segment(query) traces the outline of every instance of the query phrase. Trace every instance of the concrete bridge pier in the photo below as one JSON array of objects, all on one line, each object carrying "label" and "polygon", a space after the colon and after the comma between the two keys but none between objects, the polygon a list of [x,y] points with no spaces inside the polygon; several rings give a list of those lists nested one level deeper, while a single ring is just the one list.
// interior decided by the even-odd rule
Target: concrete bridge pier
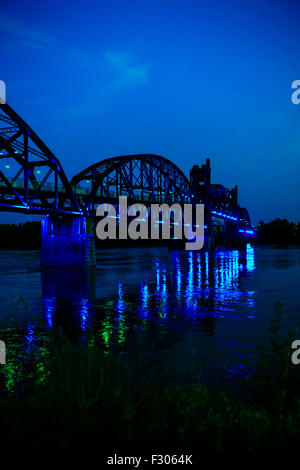
[{"label": "concrete bridge pier", "polygon": [[62,266],[92,266],[96,264],[95,257],[95,244],[93,220],[82,216],[70,216],[59,217],[61,216],[46,216],[41,222],[41,266],[47,267]]}]

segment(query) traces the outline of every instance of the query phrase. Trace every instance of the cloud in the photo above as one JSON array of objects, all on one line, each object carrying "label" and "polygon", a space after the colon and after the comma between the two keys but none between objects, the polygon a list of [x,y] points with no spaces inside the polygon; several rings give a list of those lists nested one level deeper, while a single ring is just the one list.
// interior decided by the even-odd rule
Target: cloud
[{"label": "cloud", "polygon": [[127,53],[108,50],[104,52],[104,56],[106,60],[111,67],[116,76],[112,83],[111,82],[111,87],[116,89],[123,88],[129,88],[134,87],[138,85],[147,83],[149,79],[148,70],[149,72],[149,64],[133,64],[133,60],[131,55]]},{"label": "cloud", "polygon": [[[95,85],[86,88],[81,102],[64,110],[64,116],[68,118],[75,118],[83,117],[87,115],[95,115],[104,114],[107,107],[115,97],[120,95],[127,90],[131,90],[149,82],[149,64],[141,64],[133,60],[132,53],[107,50],[100,55],[86,55],[79,52],[81,51],[74,51],[82,63],[83,57],[85,57],[85,64],[94,77],[99,75],[99,80],[96,87]],[[106,71],[110,77],[109,80],[103,80],[103,73],[106,77]],[[99,62],[100,57],[104,58],[104,63]],[[101,64],[99,69],[99,63]]]},{"label": "cloud", "polygon": [[[68,83],[72,82],[71,90],[81,89],[80,97],[76,99],[74,104],[69,105],[69,95],[68,90],[64,97],[63,114],[68,117],[82,116],[103,113],[105,108],[110,105],[113,99],[128,90],[147,84],[149,80],[149,64],[138,61],[131,52],[108,49],[106,50],[86,49],[70,47],[65,43],[59,44],[56,38],[50,36],[27,23],[15,19],[6,15],[0,14],[0,30],[6,34],[6,40],[0,43],[0,49],[12,51],[21,54],[25,53],[24,48],[45,52],[49,57],[49,64],[52,61],[54,67],[59,67],[62,72],[60,79],[62,87],[69,87]],[[46,95],[38,100],[47,99]]]},{"label": "cloud", "polygon": [[47,48],[49,44],[53,42],[51,38],[39,32],[30,26],[29,27],[23,23],[5,15],[0,15],[0,30],[11,35],[18,41],[22,41],[22,46],[25,46],[36,49],[43,49]]}]

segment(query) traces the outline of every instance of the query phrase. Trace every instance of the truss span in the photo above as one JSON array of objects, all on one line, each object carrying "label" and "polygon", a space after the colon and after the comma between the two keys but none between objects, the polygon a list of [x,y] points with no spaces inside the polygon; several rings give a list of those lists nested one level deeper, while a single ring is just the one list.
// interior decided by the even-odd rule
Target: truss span
[{"label": "truss span", "polygon": [[210,163],[208,158],[202,167],[194,166],[191,172],[191,183],[177,165],[164,157],[153,154],[126,155],[107,158],[90,166],[72,178],[70,182],[66,176],[60,162],[33,130],[9,105],[0,103],[0,211],[13,211],[31,214],[65,215],[70,214],[95,215],[98,205],[107,202],[115,204],[120,196],[127,196],[129,204],[141,202],[147,206],[153,203],[164,204],[204,203],[207,215],[207,225],[221,225],[230,230],[245,232],[251,225],[248,211],[240,207],[237,200],[237,186],[231,189],[210,182]]},{"label": "truss span", "polygon": [[7,104],[0,104],[0,210],[7,210],[28,213],[42,213],[46,214],[57,213],[82,213],[80,208],[67,178],[59,161],[28,124]]},{"label": "truss span", "polygon": [[139,154],[137,155],[130,155],[108,158],[87,168],[72,178],[71,185],[79,203],[85,211],[94,211],[96,207],[99,203],[116,199],[120,196],[127,196],[131,202],[140,201],[144,203],[178,203],[190,202],[193,196],[191,190],[190,182],[181,170],[173,163],[164,157],[152,154]]}]

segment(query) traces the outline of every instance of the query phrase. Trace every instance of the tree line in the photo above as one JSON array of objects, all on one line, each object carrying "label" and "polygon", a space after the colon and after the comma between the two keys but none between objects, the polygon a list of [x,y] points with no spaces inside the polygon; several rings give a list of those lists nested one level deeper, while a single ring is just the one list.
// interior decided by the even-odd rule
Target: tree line
[{"label": "tree line", "polygon": [[30,222],[14,224],[0,224],[0,248],[32,249],[36,249],[40,248],[41,242],[41,236],[40,221],[32,221]]},{"label": "tree line", "polygon": [[258,237],[257,243],[283,244],[300,244],[300,223],[289,222],[287,219],[276,218],[276,219],[268,223],[260,222],[257,227],[256,230]]},{"label": "tree line", "polygon": [[[31,222],[12,224],[0,224],[0,248],[32,249],[36,249],[40,248],[41,242],[41,238],[40,221],[31,221]],[[300,244],[300,223],[289,222],[287,219],[280,219],[279,218],[267,223],[261,221],[255,229],[257,236],[256,243],[285,244]]]}]

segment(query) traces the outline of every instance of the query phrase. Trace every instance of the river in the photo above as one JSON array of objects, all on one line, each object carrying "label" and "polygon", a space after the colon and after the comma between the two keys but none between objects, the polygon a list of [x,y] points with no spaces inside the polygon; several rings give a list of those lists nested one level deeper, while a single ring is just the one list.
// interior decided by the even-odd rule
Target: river
[{"label": "river", "polygon": [[177,370],[185,371],[187,361],[210,372],[225,364],[227,377],[251,377],[255,365],[257,340],[265,343],[269,335],[268,326],[278,311],[278,301],[283,305],[280,309],[280,322],[283,333],[299,325],[300,301],[300,247],[281,248],[270,246],[258,246],[253,248],[249,245],[244,251],[219,249],[211,253],[205,252],[169,251],[165,248],[138,248],[97,250],[97,269],[40,269],[39,251],[0,250],[0,327],[7,332],[15,329],[24,332],[24,338],[31,338],[35,331],[51,329],[55,325],[60,325],[63,331],[80,330],[84,332],[90,328],[98,334],[107,353],[116,345],[122,349],[130,351],[139,348],[144,351],[154,348],[163,355],[167,352],[175,363]]}]

